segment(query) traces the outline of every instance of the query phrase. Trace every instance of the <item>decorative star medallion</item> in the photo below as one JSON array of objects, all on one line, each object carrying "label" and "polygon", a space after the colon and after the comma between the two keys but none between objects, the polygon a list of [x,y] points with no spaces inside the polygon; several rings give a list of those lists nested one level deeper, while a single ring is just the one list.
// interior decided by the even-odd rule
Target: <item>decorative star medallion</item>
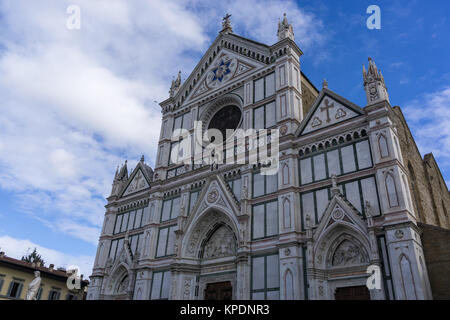
[{"label": "decorative star medallion", "polygon": [[237,62],[235,58],[231,58],[227,56],[223,56],[212,66],[208,74],[206,79],[206,83],[209,88],[217,87],[229,80],[232,77],[236,70]]},{"label": "decorative star medallion", "polygon": [[229,74],[231,71],[229,67],[231,63],[231,60],[225,62],[222,60],[221,59],[219,66],[212,70],[214,74],[213,81],[216,80],[222,82],[223,79],[225,75]]}]

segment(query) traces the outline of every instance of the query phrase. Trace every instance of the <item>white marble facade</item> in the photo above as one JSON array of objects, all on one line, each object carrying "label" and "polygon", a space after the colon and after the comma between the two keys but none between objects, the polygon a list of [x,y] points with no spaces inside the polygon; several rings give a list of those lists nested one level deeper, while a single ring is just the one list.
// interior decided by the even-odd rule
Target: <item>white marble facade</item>
[{"label": "white marble facade", "polygon": [[[129,175],[126,163],[116,174],[108,203],[87,299],[204,299],[208,288],[225,282],[232,299],[335,299],[342,288],[365,286],[368,277],[367,268],[372,265],[381,267],[381,289],[369,290],[370,299],[432,299],[420,237],[417,229],[401,153],[389,112],[390,106],[384,80],[371,59],[363,77],[369,103],[362,109],[328,89],[327,85],[319,92],[315,92],[315,101],[307,114],[303,111],[304,77],[300,70],[301,51],[295,43],[292,27],[285,17],[278,27],[279,42],[271,46],[257,43],[233,34],[229,20],[225,19],[223,29],[191,75],[182,84],[180,77],[173,81],[169,99],[161,103],[163,114],[160,140],[154,170],[142,159]],[[173,129],[182,128],[193,132],[194,120],[201,119],[207,122],[221,109],[230,105],[240,109],[239,128],[248,129],[254,126],[280,129],[280,167],[276,176],[261,176],[253,164],[225,164],[216,166],[172,165],[169,158],[170,150],[177,147],[170,139]]]}]

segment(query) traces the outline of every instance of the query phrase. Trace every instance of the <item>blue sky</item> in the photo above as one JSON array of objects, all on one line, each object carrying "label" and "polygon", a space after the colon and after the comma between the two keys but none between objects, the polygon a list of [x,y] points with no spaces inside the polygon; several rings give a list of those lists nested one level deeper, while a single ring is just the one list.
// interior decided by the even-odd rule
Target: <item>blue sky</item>
[{"label": "blue sky", "polygon": [[[276,42],[277,20],[285,13],[293,24],[297,43],[304,52],[301,62],[302,70],[319,89],[324,78],[328,80],[330,89],[361,106],[365,106],[365,95],[362,84],[362,67],[371,56],[384,74],[392,104],[401,106],[422,154],[434,152],[446,181],[450,182],[450,60],[449,21],[446,14],[450,9],[449,1],[368,1],[356,0],[334,1],[306,0],[298,1],[250,0],[246,1],[166,0],[97,0],[47,1],[1,0],[0,5],[0,140],[0,249],[10,256],[19,257],[36,246],[47,261],[58,266],[79,265],[84,274],[90,274],[104,212],[105,198],[109,193],[116,166],[128,159],[131,169],[143,153],[149,164],[153,166],[160,124],[160,109],[154,101],[166,100],[171,79],[181,70],[185,79],[221,29],[221,19],[227,11],[232,14],[232,25],[235,33],[268,44]],[[72,3],[81,8],[81,30],[66,29],[67,8]],[[381,8],[381,30],[368,30],[366,8],[373,3]]]}]

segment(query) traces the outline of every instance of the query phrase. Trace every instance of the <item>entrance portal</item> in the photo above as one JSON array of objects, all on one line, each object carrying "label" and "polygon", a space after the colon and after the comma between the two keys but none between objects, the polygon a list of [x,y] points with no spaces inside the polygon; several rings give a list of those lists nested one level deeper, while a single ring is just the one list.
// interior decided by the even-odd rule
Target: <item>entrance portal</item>
[{"label": "entrance portal", "polygon": [[335,300],[370,300],[370,294],[368,288],[365,286],[357,286],[355,287],[345,287],[337,288],[335,292]]},{"label": "entrance portal", "polygon": [[211,283],[207,284],[204,294],[204,299],[207,300],[232,300],[232,287],[231,282],[221,282],[219,283]]}]

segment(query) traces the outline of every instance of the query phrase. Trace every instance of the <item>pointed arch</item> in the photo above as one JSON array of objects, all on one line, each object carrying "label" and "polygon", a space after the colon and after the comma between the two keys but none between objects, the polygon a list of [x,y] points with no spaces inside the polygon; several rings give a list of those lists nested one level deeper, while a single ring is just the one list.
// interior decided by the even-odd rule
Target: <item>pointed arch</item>
[{"label": "pointed arch", "polygon": [[380,157],[383,158],[389,157],[390,153],[389,152],[388,142],[386,137],[382,132],[378,137],[378,145],[380,153]]},{"label": "pointed arch", "polygon": [[153,221],[154,216],[155,212],[155,204],[153,201],[150,205],[149,213],[149,217],[147,222],[145,223],[151,223],[149,222]]},{"label": "pointed arch", "polygon": [[354,236],[346,232],[344,232],[336,238],[332,243],[329,248],[326,261],[328,267],[342,267],[364,265],[369,263],[369,259],[368,250],[360,240]]},{"label": "pointed arch", "polygon": [[426,223],[426,222],[425,218],[421,215],[423,214],[423,209],[420,194],[418,191],[417,182],[416,176],[413,168],[410,161],[409,163],[408,161],[408,168],[412,190],[412,193],[414,197],[414,200],[417,211],[417,213],[421,221],[421,222]]},{"label": "pointed arch", "polygon": [[402,282],[403,300],[416,300],[417,296],[415,286],[414,275],[413,277],[412,271],[411,262],[405,254],[401,254],[399,258],[399,263],[400,273]]},{"label": "pointed arch", "polygon": [[398,194],[394,176],[393,177],[392,173],[388,172],[385,177],[385,185],[388,199],[389,205],[391,208],[400,206],[399,205]]},{"label": "pointed arch", "polygon": [[136,300],[142,300],[142,288],[139,287],[136,294]]},{"label": "pointed arch", "polygon": [[283,185],[286,185],[290,183],[289,167],[287,163],[286,162],[283,166],[282,173],[282,179]]},{"label": "pointed arch", "polygon": [[[343,242],[345,240],[349,240],[356,246],[360,248],[360,256],[364,258],[363,261],[370,261],[368,253],[371,252],[371,244],[367,234],[362,230],[353,225],[347,224],[342,221],[335,223],[322,234],[317,240],[316,244],[314,245],[315,259],[315,264],[319,267],[326,269],[333,267],[333,258],[338,248]],[[362,262],[358,264],[363,266],[366,262]]]},{"label": "pointed arch", "polygon": [[204,259],[212,259],[225,257],[230,256],[235,256],[237,249],[237,240],[235,235],[231,228],[227,224],[223,223],[219,223],[214,225],[210,231],[206,235],[201,244],[201,249],[199,253],[198,257]]},{"label": "pointed arch", "polygon": [[114,294],[126,294],[128,291],[130,282],[130,278],[128,274],[129,273],[126,273],[120,277],[116,284],[114,288]]},{"label": "pointed arch", "polygon": [[294,288],[293,275],[290,269],[288,269],[285,271],[284,278],[284,285],[285,293],[284,291],[285,300],[294,300]]},{"label": "pointed arch", "polygon": [[283,225],[285,229],[287,229],[291,228],[291,207],[289,198],[285,197],[283,201]]},{"label": "pointed arch", "polygon": [[410,197],[410,194],[407,180],[405,175],[402,175],[403,185],[405,189],[406,197],[407,201],[406,201],[411,209],[413,209],[412,201]]},{"label": "pointed arch", "polygon": [[122,294],[118,292],[119,286],[125,279],[125,277],[128,277],[128,279],[131,279],[131,275],[130,271],[128,267],[125,263],[122,262],[115,265],[112,270],[108,285],[106,289],[106,293],[111,295]]},{"label": "pointed arch", "polygon": [[199,258],[201,255],[202,246],[206,243],[203,242],[215,232],[220,226],[225,225],[229,228],[234,235],[237,244],[239,243],[239,239],[243,237],[243,235],[239,233],[238,223],[235,217],[220,208],[211,205],[208,209],[197,215],[195,219],[191,221],[181,242],[182,244],[182,249],[181,251],[183,256],[187,256],[195,258]]}]

